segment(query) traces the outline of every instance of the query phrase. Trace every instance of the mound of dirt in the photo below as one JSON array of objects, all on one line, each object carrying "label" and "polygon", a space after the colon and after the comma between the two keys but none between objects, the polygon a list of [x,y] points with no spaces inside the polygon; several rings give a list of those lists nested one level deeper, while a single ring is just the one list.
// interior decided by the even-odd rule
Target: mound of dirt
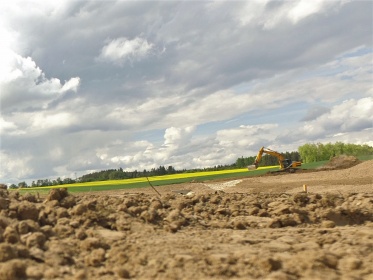
[{"label": "mound of dirt", "polygon": [[340,155],[341,156],[337,156],[330,159],[329,162],[322,166],[323,167],[317,168],[320,170],[327,170],[342,169],[349,168],[356,165],[360,163],[359,159],[354,156]]},{"label": "mound of dirt", "polygon": [[285,193],[227,193],[220,191],[202,194],[183,195],[171,193],[160,196],[145,194],[123,194],[119,196],[93,195],[72,196],[64,189],[55,189],[44,199],[32,194],[21,194],[0,189],[0,280],[21,279],[186,279],[338,279],[343,275],[348,279],[364,279],[373,273],[373,253],[372,249],[373,231],[373,194],[367,193],[334,194],[300,193],[289,194]]}]

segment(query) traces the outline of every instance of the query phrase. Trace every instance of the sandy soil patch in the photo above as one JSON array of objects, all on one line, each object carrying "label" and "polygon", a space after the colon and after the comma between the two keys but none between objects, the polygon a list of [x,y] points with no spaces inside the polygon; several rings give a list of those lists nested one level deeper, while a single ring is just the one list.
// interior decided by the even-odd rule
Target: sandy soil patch
[{"label": "sandy soil patch", "polygon": [[[191,183],[159,187],[160,197],[151,188],[71,195],[64,188],[51,191],[46,199],[30,194],[23,195],[5,190],[0,190],[0,279],[209,279],[372,279],[373,271],[373,192],[372,161],[367,161],[347,169],[323,171],[275,176],[265,176],[215,182]],[[174,190],[190,190],[188,195],[177,194]],[[302,192],[304,183],[308,185],[309,193]]]}]

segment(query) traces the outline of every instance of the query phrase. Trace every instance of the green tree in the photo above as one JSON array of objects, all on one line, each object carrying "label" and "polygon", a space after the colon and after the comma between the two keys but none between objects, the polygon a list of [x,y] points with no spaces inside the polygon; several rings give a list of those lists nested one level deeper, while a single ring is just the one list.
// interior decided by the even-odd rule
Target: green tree
[{"label": "green tree", "polygon": [[125,178],[125,174],[119,170],[118,171],[114,171],[110,172],[109,176],[109,180],[116,180],[123,179]]},{"label": "green tree", "polygon": [[18,187],[21,188],[27,188],[28,187],[26,182],[23,181],[23,182],[18,183]]},{"label": "green tree", "polygon": [[172,166],[168,166],[167,170],[167,174],[175,174],[176,172],[176,171]]},{"label": "green tree", "polygon": [[243,157],[239,158],[235,161],[237,162],[235,163],[237,168],[243,168],[245,165],[245,161]]},{"label": "green tree", "polygon": [[316,144],[306,144],[304,145],[299,147],[298,150],[299,153],[304,163],[314,162],[318,160],[318,149]]},{"label": "green tree", "polygon": [[334,156],[345,155],[359,156],[364,155],[373,155],[373,148],[367,145],[347,144],[340,142],[333,143],[335,144],[330,143],[324,144],[320,143],[314,144],[304,144],[298,148],[299,153],[302,159],[305,163],[317,161],[328,160]]}]

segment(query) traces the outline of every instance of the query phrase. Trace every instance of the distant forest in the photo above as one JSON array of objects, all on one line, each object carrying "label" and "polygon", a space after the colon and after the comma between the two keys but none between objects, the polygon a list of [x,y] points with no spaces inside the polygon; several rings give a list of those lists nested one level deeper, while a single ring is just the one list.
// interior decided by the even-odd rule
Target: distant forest
[{"label": "distant forest", "polygon": [[306,163],[320,161],[329,160],[333,157],[341,155],[356,156],[369,155],[373,155],[373,147],[365,144],[363,145],[352,144],[348,144],[340,142],[333,143],[335,144],[330,143],[324,144],[320,143],[314,144],[306,144],[299,147],[298,148],[299,153],[303,162]]},{"label": "distant forest", "polygon": [[[56,180],[44,179],[33,181],[30,187],[35,187],[59,185],[69,184],[77,182],[87,182],[124,179],[143,177],[148,177],[190,172],[209,171],[214,171],[239,168],[244,168],[252,164],[255,160],[256,156],[251,156],[247,157],[241,157],[237,159],[235,163],[227,165],[219,165],[201,169],[177,170],[171,166],[166,167],[162,166],[150,170],[136,171],[125,171],[121,168],[117,169],[110,169],[87,174],[75,179],[67,178],[63,179],[57,178]],[[306,144],[299,147],[297,151],[281,153],[287,158],[296,161],[301,161],[305,163],[327,160],[335,156],[344,155],[351,155],[355,156],[368,155],[373,155],[373,147],[367,145],[347,144],[340,142],[323,144],[321,143],[313,144]],[[275,157],[267,154],[262,157],[259,166],[264,166],[277,165],[279,160]],[[24,188],[29,186],[24,182],[20,182],[18,185],[12,184],[9,188]]]},{"label": "distant forest", "polygon": [[136,171],[138,170],[128,172],[123,170],[122,168],[116,169],[111,169],[92,173],[84,175],[78,180],[81,182],[86,182],[108,180],[127,179],[131,178],[146,177],[159,176],[164,175],[202,171],[211,171],[229,169],[235,168],[235,164],[231,165],[221,165],[208,168],[201,169],[197,169],[185,170],[187,169],[177,170],[171,166],[166,167],[164,166],[160,166],[156,169],[154,168],[150,170]]}]

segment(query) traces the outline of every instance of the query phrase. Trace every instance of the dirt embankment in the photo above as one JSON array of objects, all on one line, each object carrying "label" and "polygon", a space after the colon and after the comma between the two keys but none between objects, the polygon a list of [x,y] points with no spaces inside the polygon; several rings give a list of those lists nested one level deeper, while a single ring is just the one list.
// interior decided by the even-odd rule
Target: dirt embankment
[{"label": "dirt embankment", "polygon": [[[208,279],[372,279],[373,271],[373,204],[372,179],[370,183],[370,192],[362,191],[369,184],[361,179],[371,175],[367,171],[372,162],[358,164],[350,169],[270,177],[250,178],[225,182],[185,184],[173,186],[156,187],[163,196],[159,197],[151,188],[128,192],[120,191],[106,195],[100,193],[81,195],[71,195],[64,189],[52,190],[46,199],[30,194],[21,195],[16,192],[0,191],[0,279]],[[303,182],[310,182],[311,193],[301,192]],[[354,180],[363,182],[351,192],[347,189]],[[176,190],[191,190],[185,195],[179,194]],[[326,191],[331,186],[339,191]],[[347,185],[340,184],[344,180]]]},{"label": "dirt embankment", "polygon": [[359,159],[354,156],[340,155],[342,156],[337,156],[330,159],[328,163],[327,163],[323,166],[317,169],[322,170],[328,170],[343,169],[352,167],[360,163]]},{"label": "dirt embankment", "polygon": [[[208,194],[219,190],[230,193],[283,193],[295,193],[303,191],[303,185],[307,185],[309,192],[320,193],[332,192],[333,193],[347,193],[358,192],[373,193],[373,160],[359,163],[350,168],[342,169],[339,167],[335,170],[320,170],[316,172],[296,173],[283,173],[277,176],[259,176],[228,180],[224,180],[213,182],[198,182],[169,185],[157,187],[158,192],[164,195],[182,190],[188,190],[196,194]],[[136,194],[142,193],[152,195],[156,195],[155,191],[149,187],[147,188],[132,189],[112,191],[104,191],[100,194],[111,195]]]}]

